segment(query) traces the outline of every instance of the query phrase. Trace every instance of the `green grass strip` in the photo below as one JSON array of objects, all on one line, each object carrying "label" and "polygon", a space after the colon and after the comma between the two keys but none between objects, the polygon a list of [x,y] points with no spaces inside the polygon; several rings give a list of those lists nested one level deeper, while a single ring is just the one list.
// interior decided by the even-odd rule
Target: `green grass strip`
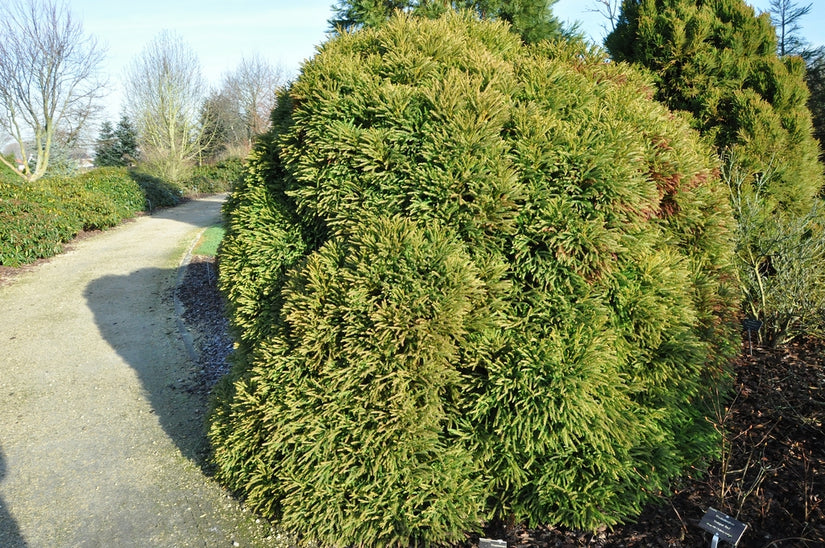
[{"label": "green grass strip", "polygon": [[196,255],[203,255],[212,256],[216,255],[218,247],[226,231],[222,225],[216,225],[206,229],[200,239],[193,252]]}]

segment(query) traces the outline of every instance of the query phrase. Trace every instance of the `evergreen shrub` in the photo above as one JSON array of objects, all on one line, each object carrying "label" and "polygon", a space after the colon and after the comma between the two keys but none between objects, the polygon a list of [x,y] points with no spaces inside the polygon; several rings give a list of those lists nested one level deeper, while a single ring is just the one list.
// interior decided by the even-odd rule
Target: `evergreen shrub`
[{"label": "evergreen shrub", "polygon": [[77,225],[76,217],[66,210],[49,189],[43,185],[42,180],[36,183],[12,183],[0,182],[0,266],[19,266],[41,258],[53,256],[62,250],[62,244],[70,240],[80,229]]},{"label": "evergreen shrub", "polygon": [[63,245],[83,230],[104,229],[113,226],[145,209],[175,205],[179,200],[179,194],[170,193],[162,181],[136,174],[124,168],[98,168],[76,176],[48,177],[33,183],[21,183],[14,179],[0,179],[0,265],[17,266],[60,253]]},{"label": "evergreen shrub", "polygon": [[449,14],[434,21],[397,16],[383,26],[336,37],[324,45],[277,104],[272,130],[261,139],[248,163],[246,175],[225,207],[227,233],[219,253],[221,278],[238,344],[233,370],[217,391],[209,427],[218,477],[261,513],[322,544],[371,546],[455,543],[490,519],[588,528],[615,523],[635,513],[688,466],[712,454],[718,440],[706,415],[709,392],[726,382],[736,337],[731,327],[738,301],[732,271],[731,212],[713,155],[685,121],[654,101],[649,77],[578,42],[545,42],[528,47],[502,23],[480,22],[467,15]]},{"label": "evergreen shrub", "polygon": [[129,177],[136,183],[143,193],[145,201],[144,206],[145,210],[150,212],[158,208],[172,207],[180,203],[183,196],[183,191],[181,187],[176,184],[146,173],[142,171],[130,169],[128,172]]},{"label": "evergreen shrub", "polygon": [[729,184],[737,224],[736,237],[738,277],[744,295],[743,312],[765,323],[759,337],[775,346],[802,334],[823,333],[821,280],[825,280],[825,263],[818,258],[825,247],[825,231],[822,222],[823,165],[817,160],[821,149],[814,138],[804,62],[799,56],[778,57],[776,34],[767,12],[758,16],[744,0],[719,0],[712,2],[689,0],[624,1],[618,26],[605,41],[614,59],[640,64],[653,72],[657,85],[657,97],[671,108],[690,112],[694,124],[725,159],[725,179]]},{"label": "evergreen shrub", "polygon": [[192,193],[199,194],[206,194],[221,193],[230,191],[243,175],[243,161],[239,158],[228,158],[213,164],[208,164],[195,167],[190,178],[185,184]]},{"label": "evergreen shrub", "polygon": [[[616,29],[605,40],[613,59],[640,64],[653,71],[657,86],[657,97],[671,108],[691,112],[696,127],[722,152],[729,151],[741,165],[739,171],[750,174],[747,184],[760,180],[762,200],[775,215],[805,214],[824,185],[822,167],[818,162],[819,148],[813,134],[811,115],[807,107],[806,69],[802,58],[794,56],[778,58],[776,34],[767,12],[758,16],[744,0],[720,0],[712,2],[697,2],[693,0],[647,0],[625,2]],[[766,180],[760,176],[770,170],[773,174]]]},{"label": "evergreen shrub", "polygon": [[143,210],[145,198],[141,189],[127,174],[127,170],[115,168],[99,168],[76,176],[49,178],[48,184],[55,196],[66,209],[71,211],[82,230],[104,229],[115,225],[139,211]]}]

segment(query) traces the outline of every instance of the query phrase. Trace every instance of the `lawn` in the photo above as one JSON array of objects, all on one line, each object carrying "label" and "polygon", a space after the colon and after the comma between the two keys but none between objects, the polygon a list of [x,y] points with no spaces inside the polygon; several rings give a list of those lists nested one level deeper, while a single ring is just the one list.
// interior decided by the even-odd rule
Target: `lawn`
[{"label": "lawn", "polygon": [[196,255],[215,256],[219,245],[224,236],[226,231],[222,225],[215,225],[206,229],[202,235],[193,252]]}]

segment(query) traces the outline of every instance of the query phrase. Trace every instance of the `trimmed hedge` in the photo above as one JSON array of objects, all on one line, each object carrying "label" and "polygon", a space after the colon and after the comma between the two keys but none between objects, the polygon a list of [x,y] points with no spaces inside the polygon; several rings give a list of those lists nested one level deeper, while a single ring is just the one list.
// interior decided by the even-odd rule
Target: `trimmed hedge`
[{"label": "trimmed hedge", "polygon": [[207,194],[229,192],[243,176],[243,161],[239,158],[229,158],[213,164],[200,166],[195,167],[186,185],[192,193],[205,193]]},{"label": "trimmed hedge", "polygon": [[398,16],[382,27],[333,38],[307,63],[273,115],[273,130],[262,138],[248,163],[247,174],[226,206],[227,233],[220,250],[220,277],[239,344],[232,373],[218,389],[210,429],[218,477],[261,513],[321,544],[371,546],[455,543],[490,519],[594,528],[630,517],[686,468],[716,454],[719,439],[707,417],[710,395],[726,382],[738,335],[732,325],[738,303],[733,284],[730,206],[712,153],[685,121],[654,101],[649,78],[580,43],[560,42],[526,46],[503,25],[451,13],[435,21]]},{"label": "trimmed hedge", "polygon": [[176,205],[181,195],[161,181],[120,168],[99,168],[77,176],[46,178],[33,183],[19,183],[9,173],[0,182],[0,265],[17,266],[60,253],[63,245],[82,230],[104,229],[115,225],[141,211]]}]

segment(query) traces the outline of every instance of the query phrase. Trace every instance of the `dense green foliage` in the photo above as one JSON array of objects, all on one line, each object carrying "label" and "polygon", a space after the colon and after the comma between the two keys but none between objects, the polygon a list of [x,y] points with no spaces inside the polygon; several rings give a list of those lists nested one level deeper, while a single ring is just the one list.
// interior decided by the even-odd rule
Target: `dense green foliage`
[{"label": "dense green foliage", "polygon": [[552,14],[552,6],[559,0],[455,0],[446,2],[442,0],[339,0],[335,6],[336,16],[329,21],[332,29],[338,31],[350,31],[365,27],[374,27],[385,22],[397,11],[401,11],[427,17],[440,17],[447,9],[468,10],[483,19],[508,22],[511,26],[512,30],[521,36],[523,40],[529,43],[535,43],[541,40],[557,38],[568,31],[563,29],[563,24]]},{"label": "dense green foliage", "polygon": [[[810,299],[821,291],[816,287],[825,276],[825,262],[818,259],[825,237],[818,207],[824,180],[808,104],[804,59],[793,56],[779,58],[775,32],[767,12],[759,16],[742,0],[625,0],[617,28],[605,41],[614,58],[641,64],[655,72],[658,89],[657,97],[674,109],[686,110],[694,116],[694,124],[728,161],[726,171],[738,223],[737,235],[738,279],[745,295],[744,312],[765,322],[761,335],[771,345],[781,344],[794,333],[815,332],[820,328],[804,319],[816,317],[824,302],[813,307]],[[798,273],[810,268],[816,270],[801,278]],[[790,313],[800,307],[810,307],[802,313]]]},{"label": "dense green foliage", "polygon": [[175,205],[180,196],[161,181],[120,168],[100,168],[78,176],[46,178],[33,183],[18,184],[0,176],[0,265],[16,266],[59,253],[63,243],[68,242],[80,231],[111,227],[145,209]]},{"label": "dense green foliage", "polygon": [[137,131],[129,119],[124,115],[115,127],[108,121],[104,121],[95,145],[95,155],[94,164],[98,167],[122,167],[134,165],[139,157],[139,152],[137,140]]},{"label": "dense green foliage", "polygon": [[653,100],[648,78],[580,43],[558,42],[527,46],[503,24],[479,21],[467,15],[449,14],[438,20],[396,17],[383,26],[333,38],[306,65],[273,114],[273,130],[262,138],[226,208],[227,232],[220,251],[220,277],[239,344],[232,375],[218,389],[210,430],[218,477],[260,512],[323,544],[371,546],[436,544],[457,541],[490,518],[588,528],[629,517],[685,468],[712,453],[717,436],[703,414],[710,387],[724,384],[734,343],[729,323],[738,297],[732,294],[730,207],[710,150],[687,123]]},{"label": "dense green foliage", "polygon": [[182,184],[187,188],[188,192],[195,194],[201,194],[220,193],[230,191],[233,187],[243,176],[243,161],[238,158],[228,158],[212,164],[206,164],[194,167],[190,177]]},{"label": "dense green foliage", "polygon": [[805,83],[805,65],[800,57],[778,58],[775,32],[767,12],[759,16],[742,0],[625,0],[616,30],[605,40],[609,51],[616,60],[638,63],[652,70],[656,76],[657,97],[673,109],[684,110],[694,115],[696,127],[721,150],[732,149],[745,172],[764,173],[771,167],[774,173],[769,185],[763,189],[762,199],[770,213],[805,212],[823,186],[822,166],[818,163],[819,148],[812,136],[811,117],[806,105],[808,94]]}]

